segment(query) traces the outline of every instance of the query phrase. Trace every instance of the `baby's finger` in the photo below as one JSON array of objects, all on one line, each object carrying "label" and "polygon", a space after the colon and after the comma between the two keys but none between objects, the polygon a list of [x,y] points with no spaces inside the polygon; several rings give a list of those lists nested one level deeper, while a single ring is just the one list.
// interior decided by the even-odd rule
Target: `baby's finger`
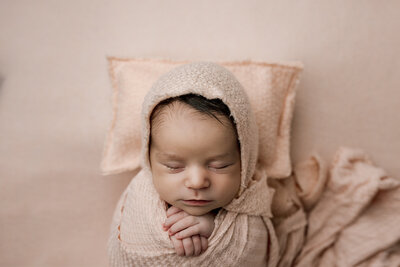
[{"label": "baby's finger", "polygon": [[200,237],[199,235],[194,235],[193,237],[192,235],[192,240],[194,247],[194,254],[192,255],[196,256],[200,255],[202,251],[202,246],[201,242]]},{"label": "baby's finger", "polygon": [[[177,230],[175,236],[177,239],[181,239],[189,237],[195,235],[201,234],[199,229],[199,225],[197,224],[195,225],[189,226],[189,227],[182,230]],[[172,227],[171,227],[170,231],[174,232],[174,229],[172,230],[171,231]],[[176,224],[172,226],[175,227]]]},{"label": "baby's finger", "polygon": [[172,215],[166,219],[163,225],[165,230],[166,230],[173,225],[187,216],[189,215],[186,212],[182,211],[177,213],[176,213]]},{"label": "baby's finger", "polygon": [[182,240],[178,240],[173,236],[172,235],[171,239],[174,246],[176,252],[178,256],[183,256],[185,255],[185,251],[184,249]]},{"label": "baby's finger", "polygon": [[171,206],[167,211],[166,213],[167,217],[171,216],[172,215],[181,211],[182,211],[182,210],[174,206]]},{"label": "baby's finger", "polygon": [[183,245],[185,252],[185,256],[192,256],[194,252],[194,247],[193,243],[192,238],[186,238],[182,240]]},{"label": "baby's finger", "polygon": [[199,228],[195,226],[199,224],[198,223],[195,218],[196,217],[191,216],[187,216],[183,218],[182,218],[174,223],[175,224],[172,224],[169,230],[170,235],[172,235],[178,232],[182,232],[184,229],[185,231],[177,236],[176,236],[178,239],[182,239],[186,237],[189,237],[193,235],[199,234]]},{"label": "baby's finger", "polygon": [[202,253],[205,252],[208,247],[208,239],[205,237],[204,236],[200,236],[201,245],[202,249]]}]

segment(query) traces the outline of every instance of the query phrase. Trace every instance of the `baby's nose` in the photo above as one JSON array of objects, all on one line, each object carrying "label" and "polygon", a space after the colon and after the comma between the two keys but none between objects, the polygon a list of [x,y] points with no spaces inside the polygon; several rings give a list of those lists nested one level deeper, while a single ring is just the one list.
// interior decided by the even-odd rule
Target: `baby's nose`
[{"label": "baby's nose", "polygon": [[188,171],[188,175],[185,182],[185,186],[192,189],[201,189],[209,187],[210,183],[207,170],[201,167],[193,167],[189,173]]}]

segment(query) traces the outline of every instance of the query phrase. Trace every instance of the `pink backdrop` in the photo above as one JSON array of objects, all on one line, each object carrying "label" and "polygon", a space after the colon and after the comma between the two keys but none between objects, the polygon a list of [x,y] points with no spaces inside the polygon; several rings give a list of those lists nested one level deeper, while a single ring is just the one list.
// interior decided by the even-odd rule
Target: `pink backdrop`
[{"label": "pink backdrop", "polygon": [[20,1],[2,0],[0,7],[0,266],[107,266],[106,242],[113,210],[120,194],[131,178],[132,174],[101,177],[99,168],[105,135],[111,120],[111,87],[108,75],[106,56],[131,57],[149,57],[197,60],[238,60],[249,59],[269,61],[290,60],[302,61],[305,67],[299,86],[293,123],[291,152],[295,163],[317,151],[328,163],[338,147],[342,145],[364,149],[375,162],[394,176],[400,177],[400,78],[400,21],[398,17],[399,1],[260,1],[209,1],[162,0],[140,1],[39,1]]}]

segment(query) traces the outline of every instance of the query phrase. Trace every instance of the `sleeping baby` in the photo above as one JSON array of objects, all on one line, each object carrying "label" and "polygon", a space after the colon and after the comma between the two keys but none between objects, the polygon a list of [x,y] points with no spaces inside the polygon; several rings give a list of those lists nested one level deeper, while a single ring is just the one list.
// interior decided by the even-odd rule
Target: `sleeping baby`
[{"label": "sleeping baby", "polygon": [[278,256],[276,236],[271,221],[272,216],[270,209],[273,192],[267,185],[265,172],[257,166],[257,155],[258,139],[256,123],[246,93],[233,74],[220,65],[209,62],[196,62],[179,66],[160,77],[147,94],[142,105],[142,169],[132,180],[122,195],[115,211],[109,241],[109,257],[111,266],[275,266]]},{"label": "sleeping baby", "polygon": [[154,185],[161,199],[171,206],[166,213],[168,218],[164,224],[164,230],[168,230],[178,255],[183,255],[187,256],[198,255],[207,248],[207,239],[211,234],[214,227],[214,214],[223,206],[229,203],[237,193],[240,185],[240,158],[236,130],[228,108],[220,99],[209,100],[199,95],[190,94],[167,99],[159,103],[154,110],[150,118],[151,131],[150,136],[150,163]]}]

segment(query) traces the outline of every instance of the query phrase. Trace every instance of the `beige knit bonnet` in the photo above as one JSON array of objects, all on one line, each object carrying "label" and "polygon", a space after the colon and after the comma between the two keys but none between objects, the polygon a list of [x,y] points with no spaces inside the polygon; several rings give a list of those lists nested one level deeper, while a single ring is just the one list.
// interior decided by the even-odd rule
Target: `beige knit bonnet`
[{"label": "beige knit bonnet", "polygon": [[153,110],[158,103],[165,99],[191,93],[197,94],[209,99],[217,98],[222,100],[229,108],[236,124],[240,144],[241,164],[241,187],[239,191],[239,196],[249,184],[254,173],[258,154],[258,132],[254,116],[247,96],[242,86],[231,72],[225,68],[213,62],[193,62],[176,67],[160,77],[153,85],[145,97],[142,107],[142,166],[145,171],[150,171],[149,154],[150,120],[150,116]]}]

